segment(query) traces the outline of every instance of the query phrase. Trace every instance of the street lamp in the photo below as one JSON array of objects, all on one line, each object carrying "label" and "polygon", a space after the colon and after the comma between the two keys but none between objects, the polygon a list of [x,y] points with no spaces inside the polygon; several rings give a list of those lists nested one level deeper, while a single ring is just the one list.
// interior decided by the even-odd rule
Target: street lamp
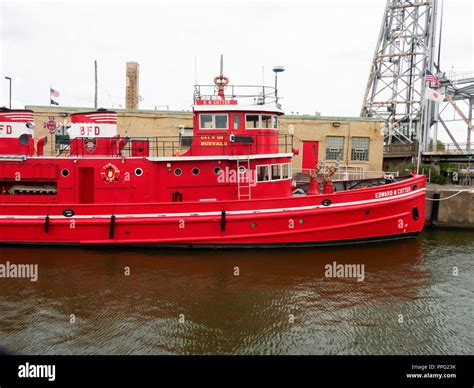
[{"label": "street lamp", "polygon": [[9,77],[5,77],[9,82],[9,108],[11,111],[11,107],[12,91],[12,79]]},{"label": "street lamp", "polygon": [[283,66],[276,66],[273,69],[274,74],[275,72],[275,92],[276,104],[278,101],[277,84],[277,74],[283,72],[285,70]]}]

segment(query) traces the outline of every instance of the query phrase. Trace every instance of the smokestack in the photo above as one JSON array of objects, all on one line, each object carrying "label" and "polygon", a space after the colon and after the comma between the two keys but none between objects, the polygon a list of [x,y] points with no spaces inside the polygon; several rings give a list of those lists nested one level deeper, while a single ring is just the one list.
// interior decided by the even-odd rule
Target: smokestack
[{"label": "smokestack", "polygon": [[139,97],[139,64],[136,62],[126,62],[126,98],[125,105],[126,109],[138,109]]}]

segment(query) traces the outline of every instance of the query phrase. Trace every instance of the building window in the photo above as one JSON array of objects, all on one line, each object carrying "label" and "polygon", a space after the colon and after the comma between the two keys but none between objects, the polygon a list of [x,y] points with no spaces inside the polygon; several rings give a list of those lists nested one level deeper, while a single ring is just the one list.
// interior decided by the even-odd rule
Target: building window
[{"label": "building window", "polygon": [[257,181],[260,182],[265,181],[269,181],[269,167],[268,165],[264,165],[262,166],[258,166],[257,169]]},{"label": "building window", "polygon": [[215,116],[214,114],[215,124],[214,128],[219,129],[228,129],[228,118],[227,114],[216,114]]},{"label": "building window", "polygon": [[210,114],[201,114],[200,117],[200,129],[212,129],[213,127],[213,116]]},{"label": "building window", "polygon": [[369,143],[370,139],[367,137],[353,137],[352,139],[351,160],[358,161],[368,161],[369,159]]},{"label": "building window", "polygon": [[246,122],[246,129],[256,129],[260,128],[260,115],[251,115],[251,114],[245,116]]},{"label": "building window", "polygon": [[329,160],[342,160],[343,158],[344,144],[344,137],[340,136],[327,136],[326,139],[326,159]]}]

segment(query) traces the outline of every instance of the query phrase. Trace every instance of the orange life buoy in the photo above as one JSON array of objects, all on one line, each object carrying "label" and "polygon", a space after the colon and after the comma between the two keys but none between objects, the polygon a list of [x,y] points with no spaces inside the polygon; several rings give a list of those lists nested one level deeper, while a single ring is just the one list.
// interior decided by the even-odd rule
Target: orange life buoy
[{"label": "orange life buoy", "polygon": [[110,163],[109,163],[105,165],[104,165],[101,172],[101,176],[104,182],[109,183],[115,182],[119,180],[118,179],[120,175],[120,171],[114,164]]}]

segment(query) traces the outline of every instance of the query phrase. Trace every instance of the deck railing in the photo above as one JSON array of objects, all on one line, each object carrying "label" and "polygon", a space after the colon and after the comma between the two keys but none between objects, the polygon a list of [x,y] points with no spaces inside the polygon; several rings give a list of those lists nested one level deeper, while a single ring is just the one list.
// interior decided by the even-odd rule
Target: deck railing
[{"label": "deck railing", "polygon": [[[399,175],[398,171],[394,172],[374,171],[370,170],[366,170],[361,167],[339,167],[332,179],[334,181],[359,180],[357,179],[373,179],[392,175],[397,178]],[[293,176],[296,181],[301,182],[309,182],[310,178],[310,169],[293,169]]]},{"label": "deck railing", "polygon": [[290,153],[293,149],[293,135],[280,134],[237,135],[228,134],[224,135],[212,134],[192,137],[184,136],[146,137],[82,138],[74,138],[68,147],[59,151],[56,156],[61,157],[91,157],[98,156],[121,157],[159,157],[217,155],[250,155],[280,153]]},{"label": "deck railing", "polygon": [[[258,85],[227,85],[224,92],[225,100],[238,100],[239,104],[254,105],[261,105],[274,103],[278,101],[276,90],[275,87]],[[195,85],[194,96],[194,101],[195,105],[198,100],[214,100],[218,101],[221,99],[219,96],[215,85]]]}]

